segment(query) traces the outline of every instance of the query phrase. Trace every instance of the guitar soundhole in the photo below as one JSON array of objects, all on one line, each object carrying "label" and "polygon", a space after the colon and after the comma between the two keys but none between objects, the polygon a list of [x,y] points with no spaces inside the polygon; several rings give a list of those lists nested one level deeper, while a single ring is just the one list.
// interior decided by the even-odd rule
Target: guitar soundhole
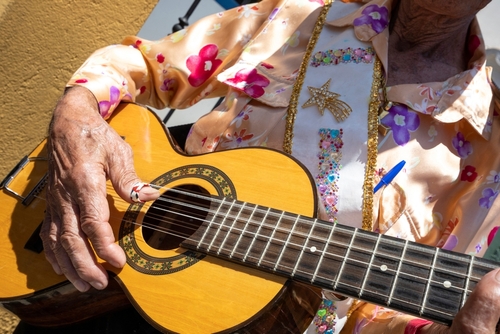
[{"label": "guitar soundhole", "polygon": [[142,228],[142,232],[144,239],[148,245],[156,249],[163,250],[169,250],[178,248],[181,242],[190,236],[201,226],[207,215],[210,204],[210,194],[204,189],[196,185],[183,185],[167,191],[158,199],[153,204],[149,209],[144,218]]}]

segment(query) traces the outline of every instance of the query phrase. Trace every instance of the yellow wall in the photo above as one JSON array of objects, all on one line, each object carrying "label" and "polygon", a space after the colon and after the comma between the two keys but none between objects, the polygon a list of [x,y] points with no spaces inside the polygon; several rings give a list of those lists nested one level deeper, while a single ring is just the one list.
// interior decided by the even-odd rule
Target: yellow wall
[{"label": "yellow wall", "polygon": [[30,152],[45,136],[52,109],[63,90],[66,81],[92,51],[100,47],[120,42],[123,36],[130,34],[136,34],[156,4],[158,0],[93,0],[0,0],[0,180],[12,169],[21,157]]}]

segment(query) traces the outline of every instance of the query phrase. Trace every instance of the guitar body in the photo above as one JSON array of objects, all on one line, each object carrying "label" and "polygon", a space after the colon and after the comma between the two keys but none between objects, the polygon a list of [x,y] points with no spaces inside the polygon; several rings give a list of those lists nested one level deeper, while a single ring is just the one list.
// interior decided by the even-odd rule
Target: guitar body
[{"label": "guitar body", "polygon": [[[92,291],[86,294],[77,293],[63,277],[56,275],[44,257],[43,251],[37,253],[37,229],[43,220],[45,206],[43,180],[47,167],[45,141],[29,155],[34,159],[11,175],[0,192],[0,220],[2,284],[0,284],[0,303],[28,322],[46,326],[75,322],[127,303],[125,296],[150,323],[164,332],[199,333],[232,332],[254,323],[266,323],[259,317],[271,314],[274,320],[281,311],[275,307],[287,304],[293,312],[286,321],[293,320],[301,331],[310,322],[320,301],[319,289],[311,287],[295,286],[284,278],[172,245],[162,233],[150,233],[146,227],[153,225],[159,209],[155,207],[157,202],[131,205],[120,198],[108,182],[108,198],[111,214],[110,221],[117,241],[127,253],[127,264],[121,271],[102,262],[118,284],[112,284],[104,291]],[[257,148],[238,149],[196,156],[186,156],[175,151],[162,124],[152,112],[133,104],[123,104],[110,120],[110,124],[133,149],[136,169],[142,180],[156,185],[166,194],[172,189],[195,189],[205,194],[254,203],[311,217],[316,214],[316,194],[310,177],[296,161],[275,151]],[[42,313],[40,320],[32,310],[38,306],[41,310],[49,306],[51,311]],[[178,233],[177,229],[159,224],[157,228]],[[190,224],[177,217],[176,221],[183,225]],[[280,324],[283,331],[288,332],[284,324]],[[77,314],[66,314],[71,309]]]}]

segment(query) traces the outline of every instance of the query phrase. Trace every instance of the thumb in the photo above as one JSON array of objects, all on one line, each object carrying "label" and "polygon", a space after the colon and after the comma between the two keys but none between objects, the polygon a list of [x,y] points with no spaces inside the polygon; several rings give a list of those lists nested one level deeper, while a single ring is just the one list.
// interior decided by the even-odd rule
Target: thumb
[{"label": "thumb", "polygon": [[478,283],[453,322],[451,333],[461,332],[462,333],[494,333],[500,316],[500,269],[495,269],[484,276]]}]

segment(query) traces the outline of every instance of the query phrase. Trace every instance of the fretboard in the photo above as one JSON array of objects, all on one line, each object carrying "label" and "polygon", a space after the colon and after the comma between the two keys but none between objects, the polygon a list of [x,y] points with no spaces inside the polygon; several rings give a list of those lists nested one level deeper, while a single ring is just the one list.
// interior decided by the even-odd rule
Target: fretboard
[{"label": "fretboard", "polygon": [[450,323],[482,276],[499,266],[496,262],[431,247],[400,239],[284,212],[265,207],[229,200],[222,200],[205,223],[181,246],[271,272],[319,287],[335,291],[340,294],[370,302],[409,314],[446,324]]}]

